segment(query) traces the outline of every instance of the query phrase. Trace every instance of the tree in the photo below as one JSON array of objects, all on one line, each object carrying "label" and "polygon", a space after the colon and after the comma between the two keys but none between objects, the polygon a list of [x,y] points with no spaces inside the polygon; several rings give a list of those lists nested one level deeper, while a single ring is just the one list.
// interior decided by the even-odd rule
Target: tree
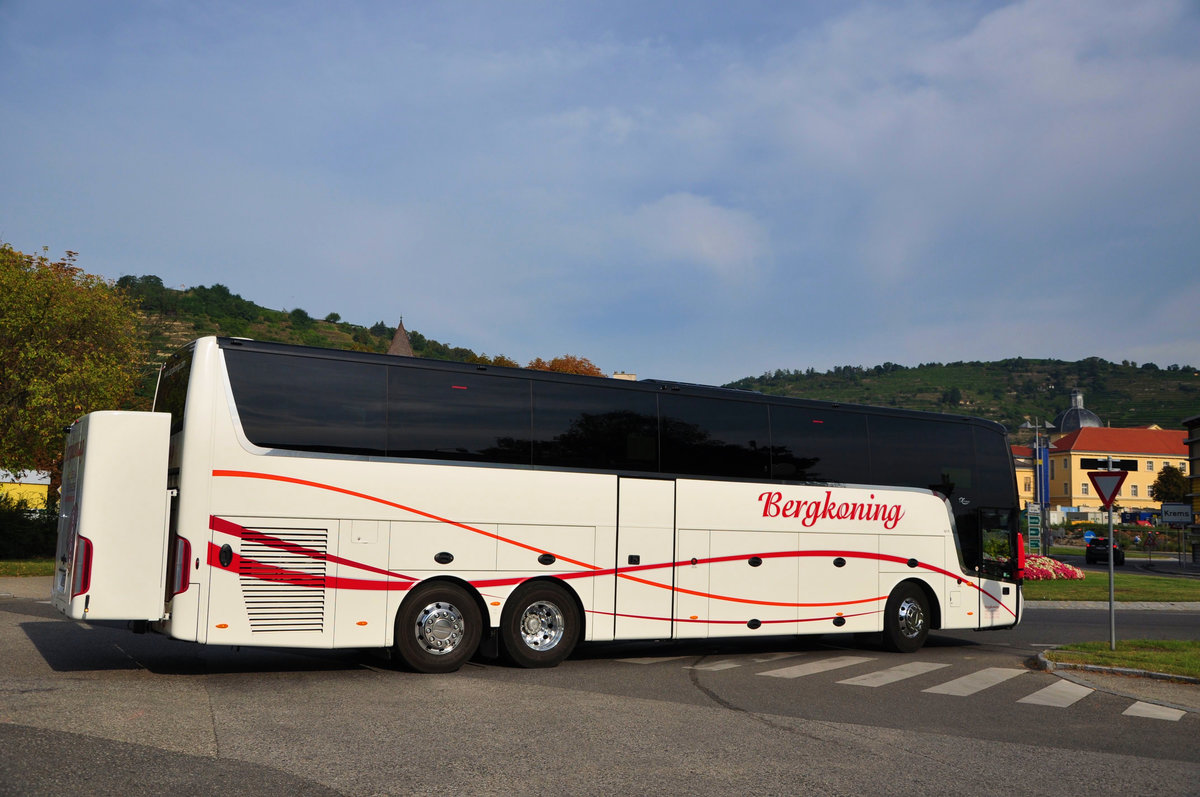
[{"label": "tree", "polygon": [[288,315],[294,329],[299,330],[307,330],[312,328],[315,323],[311,316],[307,312],[301,308],[294,308]]},{"label": "tree", "polygon": [[0,241],[0,468],[11,471],[54,470],[62,452],[64,428],[89,411],[122,408],[130,398],[145,357],[134,301],[99,276],[87,274],[75,265],[76,253],[68,251],[61,260],[52,262],[45,254],[27,255]]},{"label": "tree", "polygon": [[1167,503],[1184,503],[1189,492],[1188,480],[1178,468],[1169,464],[1163,466],[1149,492],[1151,497],[1157,501]]},{"label": "tree", "polygon": [[533,370],[550,371],[563,373],[596,376],[606,376],[602,371],[588,359],[572,355],[563,355],[546,362],[541,358],[537,358],[529,363],[527,367]]}]

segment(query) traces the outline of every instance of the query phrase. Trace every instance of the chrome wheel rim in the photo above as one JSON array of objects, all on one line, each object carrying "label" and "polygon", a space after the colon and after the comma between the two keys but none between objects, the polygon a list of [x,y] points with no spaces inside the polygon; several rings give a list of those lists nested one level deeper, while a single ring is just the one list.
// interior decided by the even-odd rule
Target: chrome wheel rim
[{"label": "chrome wheel rim", "polygon": [[519,635],[524,644],[532,650],[545,651],[553,648],[563,639],[565,628],[563,613],[556,605],[547,601],[538,601],[528,606],[519,619]]},{"label": "chrome wheel rim", "polygon": [[461,613],[454,605],[446,602],[436,602],[427,605],[418,613],[415,625],[415,636],[422,649],[433,655],[445,655],[452,652],[462,644],[465,632],[465,622]]},{"label": "chrome wheel rim", "polygon": [[899,616],[899,630],[904,637],[911,639],[918,637],[923,632],[926,620],[923,609],[919,601],[909,596],[901,602],[898,612]]}]

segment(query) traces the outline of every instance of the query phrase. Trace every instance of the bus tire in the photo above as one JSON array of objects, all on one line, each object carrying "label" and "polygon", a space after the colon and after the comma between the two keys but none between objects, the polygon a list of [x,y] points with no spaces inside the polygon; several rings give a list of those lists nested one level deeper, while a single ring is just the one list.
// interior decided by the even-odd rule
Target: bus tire
[{"label": "bus tire", "polygon": [[884,620],[883,641],[886,648],[895,652],[908,653],[914,652],[922,647],[928,635],[931,615],[927,597],[921,587],[912,582],[903,582],[894,588],[886,603]]},{"label": "bus tire", "polygon": [[477,603],[467,590],[456,584],[448,582],[434,582],[417,586],[402,604],[397,614],[394,646],[397,656],[412,670],[423,673],[445,673],[457,671],[477,651],[482,635],[482,617]]},{"label": "bus tire", "polygon": [[564,589],[552,583],[537,581],[523,586],[507,601],[501,617],[500,637],[506,658],[515,665],[528,668],[555,667],[569,656],[579,639],[581,630],[581,616],[573,597]]}]

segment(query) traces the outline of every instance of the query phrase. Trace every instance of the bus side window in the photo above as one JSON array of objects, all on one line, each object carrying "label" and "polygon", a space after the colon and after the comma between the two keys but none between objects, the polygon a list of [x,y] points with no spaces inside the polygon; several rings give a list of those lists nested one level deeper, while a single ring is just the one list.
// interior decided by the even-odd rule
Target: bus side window
[{"label": "bus side window", "polygon": [[868,455],[866,418],[862,414],[796,407],[772,406],[770,412],[772,439],[772,477],[784,479],[823,482],[854,482],[864,480],[853,475],[866,473],[870,460]]},{"label": "bus side window", "polygon": [[224,352],[234,398],[244,433],[251,442],[261,447],[358,455],[383,455],[385,442],[386,371],[381,365],[332,359],[310,358],[300,368],[295,357],[226,348]]},{"label": "bus side window", "polygon": [[499,377],[412,367],[391,367],[388,382],[388,417],[387,450],[389,456],[417,458],[531,465],[531,388],[529,379]]},{"label": "bus side window", "polygon": [[533,454],[535,466],[562,467],[649,472],[658,472],[657,403],[656,394],[596,386],[533,381]]},{"label": "bus side window", "polygon": [[662,463],[662,471],[672,473],[765,479],[770,473],[770,433],[768,409],[765,404],[666,393],[660,396]]}]

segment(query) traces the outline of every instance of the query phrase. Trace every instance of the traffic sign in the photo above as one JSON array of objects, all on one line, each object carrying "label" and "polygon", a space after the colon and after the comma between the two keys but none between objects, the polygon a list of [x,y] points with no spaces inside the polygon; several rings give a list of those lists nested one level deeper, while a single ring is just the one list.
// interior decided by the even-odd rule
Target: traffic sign
[{"label": "traffic sign", "polygon": [[1128,471],[1121,470],[1117,471],[1088,471],[1088,476],[1102,502],[1104,508],[1110,508],[1128,475]]}]

